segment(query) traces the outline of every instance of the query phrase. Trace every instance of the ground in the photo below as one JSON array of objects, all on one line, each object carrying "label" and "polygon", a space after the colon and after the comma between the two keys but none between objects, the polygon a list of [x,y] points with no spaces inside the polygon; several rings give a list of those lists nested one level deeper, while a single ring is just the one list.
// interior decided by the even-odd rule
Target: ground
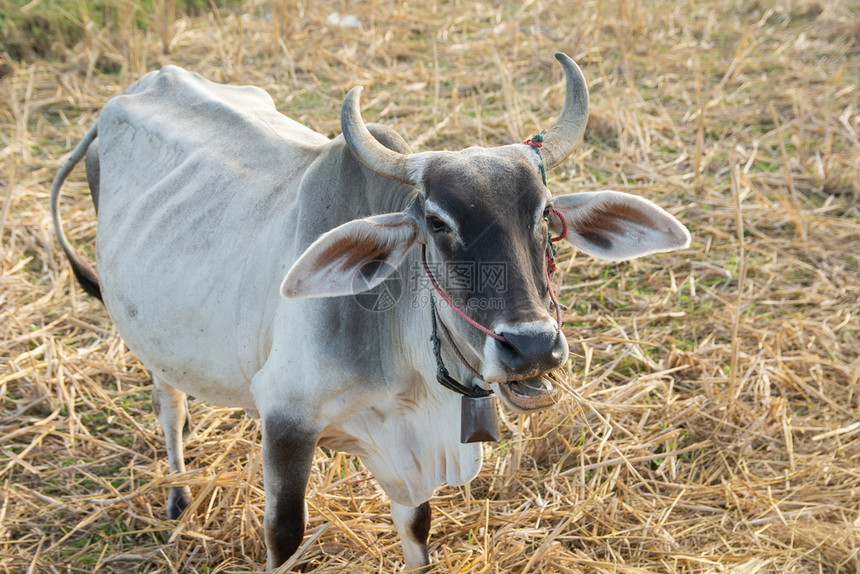
[{"label": "ground", "polygon": [[[339,133],[339,105],[349,87],[364,85],[364,118],[392,126],[418,151],[518,142],[552,125],[563,98],[562,72],[551,55],[561,49],[579,62],[589,82],[592,112],[583,144],[548,180],[554,194],[610,188],[640,194],[672,212],[689,227],[694,240],[687,250],[622,264],[604,263],[564,250],[558,282],[572,358],[562,403],[548,412],[524,418],[502,411],[503,441],[486,447],[484,469],[470,487],[441,489],[434,501],[430,554],[438,572],[486,573],[673,572],[857,572],[860,568],[860,262],[860,5],[857,1],[579,2],[364,2],[260,0],[218,4],[217,12],[171,19],[119,17],[105,30],[74,11],[81,33],[72,42],[0,58],[0,199],[0,572],[252,572],[264,563],[258,422],[239,412],[193,401],[193,434],[188,443],[189,473],[169,475],[160,431],[151,412],[148,374],[122,343],[101,305],[79,291],[53,240],[46,197],[56,170],[108,100],[150,69],[174,62],[218,81],[258,85],[271,93],[280,111],[331,137]],[[309,572],[404,572],[384,495],[357,458],[319,451],[309,488],[309,542],[291,566]],[[68,235],[91,255],[96,222],[81,168],[67,184],[63,210]],[[178,524],[165,521],[166,486],[187,483],[194,493],[193,509]]]}]

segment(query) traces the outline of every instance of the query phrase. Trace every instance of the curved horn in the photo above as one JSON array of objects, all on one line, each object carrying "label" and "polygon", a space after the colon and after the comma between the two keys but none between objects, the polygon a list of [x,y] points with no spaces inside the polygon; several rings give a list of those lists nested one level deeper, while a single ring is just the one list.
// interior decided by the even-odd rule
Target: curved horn
[{"label": "curved horn", "polygon": [[589,100],[587,84],[580,69],[574,61],[566,55],[560,52],[555,54],[556,59],[563,65],[566,78],[566,90],[565,101],[562,111],[555,124],[544,137],[543,145],[541,149],[545,163],[545,167],[548,171],[561,163],[573,150],[585,131],[588,115]]},{"label": "curved horn", "polygon": [[341,117],[342,130],[345,140],[361,162],[374,172],[390,179],[411,185],[415,184],[409,176],[408,161],[408,156],[396,152],[389,149],[376,140],[368,130],[360,114],[359,101],[362,87],[358,86],[350,90],[344,99],[342,106]]}]

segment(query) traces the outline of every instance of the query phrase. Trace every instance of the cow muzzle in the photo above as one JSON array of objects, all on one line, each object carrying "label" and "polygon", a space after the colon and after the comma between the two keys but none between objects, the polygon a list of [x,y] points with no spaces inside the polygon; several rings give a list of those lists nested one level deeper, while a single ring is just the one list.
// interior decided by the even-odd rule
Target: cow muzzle
[{"label": "cow muzzle", "polygon": [[482,374],[485,381],[490,382],[494,390],[507,406],[516,412],[529,412],[546,408],[557,402],[559,392],[551,374],[567,361],[569,351],[566,338],[551,319],[543,321],[497,328],[497,332],[504,337],[504,341],[488,338],[485,344]]},{"label": "cow muzzle", "polygon": [[498,360],[512,373],[545,372],[556,368],[567,358],[568,348],[566,340],[562,332],[553,330],[534,333],[517,333],[509,331],[503,331],[498,333],[504,337],[504,341],[493,340],[498,348],[497,353]]}]

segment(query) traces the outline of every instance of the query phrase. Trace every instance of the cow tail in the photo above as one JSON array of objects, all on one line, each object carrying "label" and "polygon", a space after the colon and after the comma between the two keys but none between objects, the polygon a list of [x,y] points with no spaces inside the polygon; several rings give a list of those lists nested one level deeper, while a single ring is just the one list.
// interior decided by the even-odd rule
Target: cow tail
[{"label": "cow tail", "polygon": [[97,128],[98,122],[96,122],[72,152],[70,156],[64,163],[56,175],[52,184],[50,195],[50,209],[56,237],[63,251],[70,262],[74,275],[85,292],[102,301],[98,275],[88,260],[70,244],[63,231],[59,208],[59,199],[61,187],[68,175],[79,161],[84,157],[89,146],[97,136]]}]

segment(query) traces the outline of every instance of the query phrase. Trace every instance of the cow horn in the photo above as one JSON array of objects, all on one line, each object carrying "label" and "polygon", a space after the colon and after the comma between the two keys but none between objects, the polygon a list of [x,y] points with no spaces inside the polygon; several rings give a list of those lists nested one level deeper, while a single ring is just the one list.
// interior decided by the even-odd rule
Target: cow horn
[{"label": "cow horn", "polygon": [[543,145],[541,149],[547,171],[559,165],[572,151],[585,131],[588,116],[589,100],[587,84],[579,67],[571,58],[560,52],[555,54],[556,59],[563,65],[566,78],[566,89],[565,102],[561,113],[555,124],[544,137]]},{"label": "cow horn", "polygon": [[362,163],[378,174],[399,182],[414,185],[409,173],[408,156],[391,150],[380,143],[368,130],[360,114],[359,101],[362,88],[357,86],[349,91],[342,104],[341,119],[342,129],[345,140]]}]

